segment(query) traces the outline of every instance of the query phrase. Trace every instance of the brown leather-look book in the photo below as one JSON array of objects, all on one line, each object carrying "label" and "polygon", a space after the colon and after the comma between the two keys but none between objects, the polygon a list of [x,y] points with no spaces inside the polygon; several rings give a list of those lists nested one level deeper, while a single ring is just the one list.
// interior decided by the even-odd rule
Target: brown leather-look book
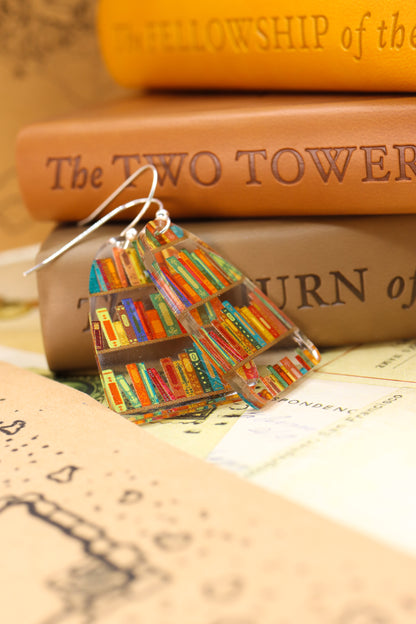
[{"label": "brown leather-look book", "polygon": [[[182,222],[183,226],[204,240],[258,284],[289,317],[320,347],[340,346],[347,344],[411,338],[415,336],[416,287],[416,258],[415,253],[416,215],[289,218]],[[119,233],[124,224],[104,225],[84,241],[38,272],[38,281],[41,317],[45,349],[50,368],[55,371],[84,370],[95,369],[95,363],[88,321],[88,294],[90,265],[100,246],[112,236]],[[45,258],[79,233],[79,227],[61,225],[46,239],[36,261]]]},{"label": "brown leather-look book", "polygon": [[[158,196],[175,219],[218,218],[392,213],[416,213],[415,195],[416,157],[416,95],[343,94],[158,94],[126,97],[61,118],[30,125],[22,129],[17,140],[17,169],[23,198],[32,216],[39,220],[78,221],[85,217],[117,188],[128,176],[141,166],[150,163],[157,167],[159,175]],[[123,201],[147,196],[152,178],[148,173],[124,191]],[[133,213],[125,212],[122,217],[129,220]]]}]

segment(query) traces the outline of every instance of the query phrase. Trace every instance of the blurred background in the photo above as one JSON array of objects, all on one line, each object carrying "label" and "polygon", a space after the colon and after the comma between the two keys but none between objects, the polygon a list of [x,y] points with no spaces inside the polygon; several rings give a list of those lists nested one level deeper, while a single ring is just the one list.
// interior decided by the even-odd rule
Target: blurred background
[{"label": "blurred background", "polygon": [[44,239],[52,224],[35,222],[28,214],[21,199],[16,177],[15,162],[15,141],[18,130],[25,124],[63,114],[89,104],[109,98],[122,93],[122,89],[116,86],[108,75],[101,61],[94,32],[96,3],[92,0],[3,0],[0,4],[0,81],[2,93],[0,100],[0,124],[1,130],[0,153],[0,251],[37,243]]}]

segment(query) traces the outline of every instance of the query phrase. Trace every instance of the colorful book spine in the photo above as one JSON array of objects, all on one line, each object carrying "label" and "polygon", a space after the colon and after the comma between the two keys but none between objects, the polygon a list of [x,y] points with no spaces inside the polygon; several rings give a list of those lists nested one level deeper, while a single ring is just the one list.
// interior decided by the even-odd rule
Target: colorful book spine
[{"label": "colorful book spine", "polygon": [[148,396],[152,404],[157,404],[159,401],[159,399],[156,392],[148,372],[146,367],[143,362],[138,362],[137,365],[140,375],[142,378]]},{"label": "colorful book spine", "polygon": [[148,340],[148,338],[144,328],[140,321],[138,316],[133,302],[131,298],[126,298],[121,301],[125,308],[129,320],[139,342],[143,342]]},{"label": "colorful book spine", "polygon": [[281,335],[282,331],[275,328],[275,324],[270,322],[266,317],[261,309],[252,303],[247,307],[273,337],[275,339]]},{"label": "colorful book spine", "polygon": [[101,351],[106,348],[106,345],[100,322],[98,321],[92,321],[91,324],[92,333],[95,346],[95,347],[97,351]]},{"label": "colorful book spine", "polygon": [[203,392],[207,393],[212,392],[215,388],[213,382],[213,376],[209,372],[203,358],[201,352],[197,348],[193,347],[189,347],[186,351],[188,355],[199,381],[202,388]]},{"label": "colorful book spine", "polygon": [[228,279],[232,282],[239,281],[242,277],[242,273],[235,267],[221,256],[217,254],[211,250],[208,253],[210,257],[215,263],[216,265],[220,267],[222,271],[226,274]]},{"label": "colorful book spine", "polygon": [[197,294],[198,298],[196,302],[203,299],[207,298],[209,294],[205,288],[195,279],[188,269],[180,262],[178,258],[172,257],[167,258],[167,263],[174,273],[175,274],[179,274],[185,281],[193,291]]},{"label": "colorful book spine", "polygon": [[143,407],[151,406],[152,402],[147,392],[146,387],[144,383],[141,375],[138,368],[137,364],[133,363],[127,363],[126,367],[134,388],[137,396],[140,402]]},{"label": "colorful book spine", "polygon": [[179,357],[186,375],[192,387],[194,395],[197,395],[203,393],[203,390],[197,374],[193,365],[191,361],[188,353],[184,352],[179,354]]},{"label": "colorful book spine", "polygon": [[102,370],[102,376],[103,385],[107,399],[113,409],[118,412],[125,412],[127,408],[117,383],[113,370],[109,369],[104,369],[106,370]]},{"label": "colorful book spine", "polygon": [[[98,284],[99,289],[102,293],[107,291],[107,286],[103,276],[99,268],[96,260],[93,260],[92,265],[91,271],[93,271],[95,275],[95,283]],[[94,280],[93,278],[93,282],[94,284]]]},{"label": "colorful book spine", "polygon": [[141,285],[145,285],[148,281],[147,277],[145,274],[143,265],[141,259],[139,255],[134,247],[129,247],[125,250],[130,260],[134,270]]},{"label": "colorful book spine", "polygon": [[101,325],[102,330],[105,336],[109,348],[116,348],[121,346],[120,341],[116,333],[109,313],[107,308],[99,308],[95,311],[99,321]]},{"label": "colorful book spine", "polygon": [[138,344],[138,339],[131,323],[125,307],[123,303],[116,304],[116,312],[119,319],[123,323],[124,330],[130,344]]},{"label": "colorful book spine", "polygon": [[273,367],[273,368],[284,381],[285,382],[287,387],[293,383],[293,379],[285,367],[280,364],[282,363],[277,363],[271,366]]},{"label": "colorful book spine", "polygon": [[145,333],[148,340],[153,340],[153,334],[149,322],[147,318],[146,311],[143,303],[140,299],[139,301],[133,301],[134,306],[136,313],[143,328]]},{"label": "colorful book spine", "polygon": [[173,360],[173,365],[182,386],[184,390],[186,397],[192,397],[194,393],[192,386],[183,367],[181,362],[177,360]]},{"label": "colorful book spine", "polygon": [[122,249],[117,247],[113,247],[112,251],[115,265],[118,277],[120,281],[122,288],[126,288],[130,285],[125,272],[121,258]]},{"label": "colorful book spine", "polygon": [[225,315],[250,342],[258,349],[262,348],[267,344],[265,340],[257,333],[240,313],[227,301],[223,301],[223,310]]},{"label": "colorful book spine", "polygon": [[178,399],[185,398],[186,394],[174,365],[173,359],[169,357],[165,357],[160,360],[161,365],[163,369],[168,384],[175,398]]},{"label": "colorful book spine", "polygon": [[167,334],[165,330],[162,322],[157,310],[155,309],[150,309],[145,311],[145,314],[147,321],[152,333],[152,338],[158,340],[166,338]]},{"label": "colorful book spine", "polygon": [[293,324],[290,319],[269,300],[270,299],[265,298],[259,289],[256,289],[256,294],[261,303],[268,309],[269,309],[272,314],[277,317],[286,328],[289,329],[293,327]]},{"label": "colorful book spine", "polygon": [[208,330],[208,334],[215,343],[220,350],[222,354],[233,367],[239,360],[246,358],[244,356],[242,359],[233,347],[221,334],[218,330],[211,329],[213,330]]},{"label": "colorful book spine", "polygon": [[166,264],[160,268],[164,273],[169,275],[171,280],[182,293],[187,297],[190,302],[190,306],[201,301],[201,296],[197,294],[195,290],[188,281],[185,280],[183,276],[175,269],[171,262],[172,258],[170,257],[166,259]]},{"label": "colorful book spine", "polygon": [[162,402],[167,403],[175,399],[174,394],[165,382],[162,377],[159,373],[155,368],[152,367],[147,369],[150,378],[156,391],[160,394]]},{"label": "colorful book spine", "polygon": [[184,268],[198,283],[207,293],[212,295],[217,292],[217,288],[208,278],[204,273],[200,271],[198,267],[196,266],[190,253],[183,249],[178,255],[178,261],[182,264]]},{"label": "colorful book spine", "polygon": [[290,358],[286,356],[286,357],[282,358],[281,362],[292,375],[293,377],[294,375],[295,380],[300,378],[302,377],[302,373],[300,371],[296,366],[290,359]]},{"label": "colorful book spine", "polygon": [[219,317],[219,319],[221,322],[223,329],[228,335],[230,340],[240,345],[245,350],[247,354],[252,355],[256,350],[256,348],[250,340],[238,329],[237,325],[232,322],[222,311]]},{"label": "colorful book spine", "polygon": [[195,252],[196,255],[200,260],[207,268],[217,279],[219,284],[222,284],[222,288],[228,286],[231,282],[226,275],[212,260],[204,250],[200,249],[196,249]]},{"label": "colorful book spine", "polygon": [[258,312],[264,320],[268,322],[275,331],[277,336],[279,336],[287,332],[288,327],[287,324],[282,322],[282,318],[283,318],[281,314],[277,315],[276,310],[274,313],[263,303],[263,299],[261,299],[253,292],[249,292],[249,299],[251,304]]},{"label": "colorful book spine", "polygon": [[126,249],[120,249],[118,253],[119,260],[123,268],[128,281],[131,286],[139,286],[143,284],[143,281],[141,277],[137,272],[134,264],[133,264],[131,256]]},{"label": "colorful book spine", "polygon": [[89,278],[89,293],[92,294],[97,294],[101,292],[102,292],[102,290],[98,281],[94,262],[93,262],[90,269]]},{"label": "colorful book spine", "polygon": [[127,336],[124,330],[124,326],[120,320],[113,320],[113,326],[117,336],[119,339],[121,347],[122,346],[126,346],[130,344]]},{"label": "colorful book spine", "polygon": [[166,333],[168,337],[179,335],[183,333],[175,317],[163,298],[159,293],[151,293],[150,298],[155,309],[158,311],[160,320],[162,323]]},{"label": "colorful book spine", "polygon": [[281,374],[276,366],[268,365],[267,368],[270,372],[276,379],[279,385],[284,389],[289,386],[289,381],[283,376]]},{"label": "colorful book spine", "polygon": [[176,282],[173,278],[166,266],[156,265],[158,264],[154,263],[153,268],[156,276],[160,271],[163,276],[167,282],[169,290],[173,290],[173,295],[164,287],[163,282],[158,284],[163,293],[164,293],[168,301],[172,301],[177,310],[181,310],[183,306],[190,307],[194,302],[181,288]]},{"label": "colorful book spine", "polygon": [[112,258],[100,258],[95,261],[102,275],[107,287],[107,290],[113,290],[121,288],[121,282],[116,269],[114,262]]},{"label": "colorful book spine", "polygon": [[234,335],[229,331],[226,324],[216,320],[212,324],[215,328],[232,350],[234,355],[237,359],[242,360],[246,359],[252,351],[249,351],[244,348],[244,344],[235,339]]},{"label": "colorful book spine", "polygon": [[221,280],[212,270],[206,262],[204,262],[200,254],[199,256],[196,250],[192,252],[185,252],[193,263],[198,269],[205,277],[214,287],[214,293],[218,290],[222,290],[227,284],[224,283],[225,280]]},{"label": "colorful book spine", "polygon": [[129,403],[131,408],[136,409],[141,407],[141,404],[134,390],[130,385],[123,374],[120,373],[115,375],[116,382]]},{"label": "colorful book spine", "polygon": [[274,378],[270,375],[267,376],[263,376],[262,375],[261,380],[272,397],[274,397],[278,395],[282,390],[277,381],[276,378]]}]

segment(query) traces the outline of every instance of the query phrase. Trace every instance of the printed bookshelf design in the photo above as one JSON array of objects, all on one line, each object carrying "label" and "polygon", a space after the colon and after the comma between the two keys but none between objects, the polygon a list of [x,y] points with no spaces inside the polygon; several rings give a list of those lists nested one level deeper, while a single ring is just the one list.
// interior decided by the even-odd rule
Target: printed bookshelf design
[{"label": "printed bookshelf design", "polygon": [[[109,406],[139,423],[177,415],[210,401],[235,401],[241,398],[253,406],[261,407],[306,374],[319,360],[318,350],[281,311],[248,279],[236,268],[196,237],[173,223],[164,234],[158,234],[159,223],[153,221],[148,223],[133,242],[127,248],[124,240],[112,240],[101,249],[91,267],[90,280],[90,320],[97,361]],[[274,363],[261,364],[261,356],[272,347]]]}]

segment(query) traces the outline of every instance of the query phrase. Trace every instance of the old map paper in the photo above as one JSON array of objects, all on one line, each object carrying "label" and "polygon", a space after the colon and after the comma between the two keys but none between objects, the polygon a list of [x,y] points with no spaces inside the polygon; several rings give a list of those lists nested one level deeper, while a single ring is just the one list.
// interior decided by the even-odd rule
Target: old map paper
[{"label": "old map paper", "polygon": [[227,624],[412,624],[416,616],[415,585],[416,561],[320,517],[155,439],[143,430],[106,409],[84,394],[7,364],[0,364],[0,545],[2,556],[0,571],[1,617],[8,624],[133,624],[138,623]]}]

